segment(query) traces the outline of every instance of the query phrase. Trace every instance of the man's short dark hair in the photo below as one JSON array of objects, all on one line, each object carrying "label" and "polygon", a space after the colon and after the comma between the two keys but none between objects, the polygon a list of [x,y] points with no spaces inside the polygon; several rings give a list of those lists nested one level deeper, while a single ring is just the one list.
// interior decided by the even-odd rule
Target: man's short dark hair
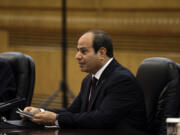
[{"label": "man's short dark hair", "polygon": [[106,48],[107,52],[106,53],[107,56],[111,58],[112,56],[113,58],[113,47],[111,38],[106,32],[99,30],[90,30],[87,32],[85,33],[93,33],[94,35],[93,43],[93,47],[95,51],[96,54],[98,50],[102,47]]}]

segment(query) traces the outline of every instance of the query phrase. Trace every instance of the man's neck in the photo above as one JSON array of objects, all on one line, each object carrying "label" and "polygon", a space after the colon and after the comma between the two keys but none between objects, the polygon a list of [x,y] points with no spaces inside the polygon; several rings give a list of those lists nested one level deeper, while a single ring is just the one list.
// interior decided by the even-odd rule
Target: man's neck
[{"label": "man's neck", "polygon": [[95,78],[99,80],[99,79],[101,76],[101,75],[103,72],[107,67],[113,59],[114,58],[109,58],[103,66],[94,74],[92,75],[96,77]]}]

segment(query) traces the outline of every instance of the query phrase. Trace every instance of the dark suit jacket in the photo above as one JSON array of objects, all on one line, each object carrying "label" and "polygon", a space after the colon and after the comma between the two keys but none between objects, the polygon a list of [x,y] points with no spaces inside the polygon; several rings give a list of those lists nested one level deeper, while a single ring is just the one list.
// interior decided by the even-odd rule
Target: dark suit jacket
[{"label": "dark suit jacket", "polygon": [[16,85],[14,75],[12,70],[7,60],[3,59],[0,58],[0,102],[3,102],[11,99],[15,97],[16,93]]},{"label": "dark suit jacket", "polygon": [[114,59],[108,66],[102,74],[100,78],[96,87],[95,94],[93,101],[90,106],[91,110],[90,112],[87,112],[87,106],[89,94],[90,86],[91,75],[90,74],[83,80],[81,90],[79,94],[74,101],[70,107],[66,110],[59,112],[58,120],[60,127],[65,128],[70,128],[74,127],[79,128],[112,128],[129,130],[130,129],[144,129],[146,124],[145,113],[144,101],[142,92],[135,78],[127,69],[122,66]]}]

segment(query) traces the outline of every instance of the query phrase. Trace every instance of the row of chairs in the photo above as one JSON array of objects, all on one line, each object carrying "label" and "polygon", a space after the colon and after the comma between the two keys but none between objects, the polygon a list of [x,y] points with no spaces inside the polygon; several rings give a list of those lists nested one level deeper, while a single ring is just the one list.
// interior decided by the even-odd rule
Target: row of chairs
[{"label": "row of chairs", "polygon": [[[149,130],[154,134],[165,134],[166,130],[166,126],[165,119],[168,117],[179,117],[180,97],[180,85],[179,81],[180,71],[180,65],[167,58],[154,57],[152,58],[148,58],[143,61],[140,65],[138,69],[136,77],[142,87],[143,93],[144,93],[148,124],[149,126]],[[30,105],[32,100],[35,78],[35,66],[33,61],[31,57],[25,54],[17,52],[7,52],[3,53],[0,53],[0,58],[4,58],[8,60],[12,68],[14,73],[17,86],[17,91],[16,98],[24,98],[26,99],[21,106],[23,108]],[[16,114],[14,109],[10,114],[10,119],[17,119]]]},{"label": "row of chairs", "polygon": [[144,94],[145,100],[146,109],[149,132],[150,132],[154,135],[156,134],[161,135],[166,135],[166,118],[171,117],[179,117],[180,105],[180,65],[171,60],[166,58],[154,57],[152,58],[148,58],[143,61],[140,65],[138,69],[136,77],[140,84],[142,88]]}]

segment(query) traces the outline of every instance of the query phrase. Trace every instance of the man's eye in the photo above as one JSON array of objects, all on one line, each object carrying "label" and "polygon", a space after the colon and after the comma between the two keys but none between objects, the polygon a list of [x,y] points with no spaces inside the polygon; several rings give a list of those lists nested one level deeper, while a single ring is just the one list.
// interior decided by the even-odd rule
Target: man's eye
[{"label": "man's eye", "polygon": [[80,51],[84,54],[88,51],[85,50]]}]

